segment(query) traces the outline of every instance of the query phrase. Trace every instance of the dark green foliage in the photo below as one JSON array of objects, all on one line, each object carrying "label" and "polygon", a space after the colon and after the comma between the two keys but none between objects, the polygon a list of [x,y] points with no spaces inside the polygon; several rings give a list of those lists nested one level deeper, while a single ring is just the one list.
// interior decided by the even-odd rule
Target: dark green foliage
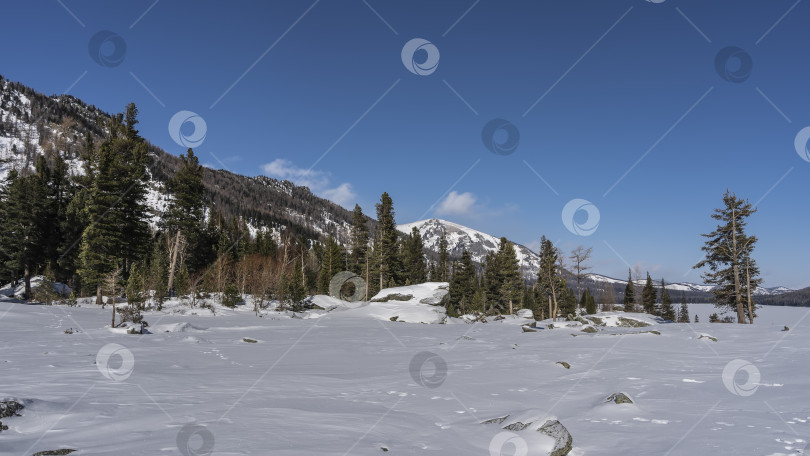
[{"label": "dark green foliage", "polygon": [[369,238],[368,219],[363,213],[361,207],[356,204],[352,214],[352,222],[351,241],[350,245],[351,251],[349,255],[349,270],[363,277],[365,277]]},{"label": "dark green foliage", "polygon": [[450,280],[450,261],[448,249],[448,244],[444,230],[442,231],[439,243],[438,261],[436,268],[437,273],[435,278],[431,278],[432,281],[447,282]]},{"label": "dark green foliage", "polygon": [[0,221],[2,225],[0,232],[0,256],[2,275],[5,279],[16,279],[22,276],[25,281],[25,298],[31,297],[30,278],[45,259],[42,244],[46,233],[41,221],[46,209],[46,188],[40,176],[36,174],[21,176],[12,170],[9,174],[8,184],[0,193]]},{"label": "dark green foliage", "polygon": [[344,252],[333,236],[329,235],[325,245],[321,262],[321,266],[318,275],[318,293],[323,294],[328,294],[330,281],[335,274],[344,270],[345,262]]},{"label": "dark green foliage", "polygon": [[658,310],[656,304],[657,296],[657,292],[653,284],[653,282],[648,272],[647,277],[645,285],[642,291],[642,303],[644,311],[645,312],[651,315],[658,315]]},{"label": "dark green foliage", "polygon": [[676,316],[674,307],[673,307],[671,298],[667,289],[666,289],[664,280],[662,277],[661,284],[661,296],[660,315],[663,319],[671,321],[676,321]]},{"label": "dark green foliage", "polygon": [[374,249],[377,256],[377,270],[379,289],[385,288],[391,283],[396,284],[401,271],[401,264],[398,252],[398,234],[396,229],[395,214],[391,197],[386,193],[382,193],[380,201],[376,206],[378,223]]},{"label": "dark green foliage", "polygon": [[222,305],[231,308],[235,308],[238,304],[242,302],[242,298],[237,286],[233,283],[229,283],[225,288],[222,295]]},{"label": "dark green foliage", "polygon": [[587,314],[590,315],[597,313],[597,308],[595,299],[587,287],[582,294],[580,301],[580,307],[584,308]]},{"label": "dark green foliage", "polygon": [[682,292],[682,297],[680,309],[678,313],[678,323],[689,323],[690,319],[687,301],[686,302],[686,297],[684,292]]},{"label": "dark green foliage", "polygon": [[427,282],[427,274],[425,261],[423,240],[419,231],[416,227],[413,227],[412,232],[403,238],[401,255],[405,284],[417,284]]},{"label": "dark green foliage", "polygon": [[474,263],[468,251],[464,249],[460,260],[454,262],[453,273],[449,289],[449,299],[447,307],[448,315],[455,316],[466,314],[474,308],[473,304],[474,296],[477,290],[477,275]]},{"label": "dark green foliage", "polygon": [[[551,241],[542,235],[540,250],[540,267],[538,272],[537,289],[539,294],[538,299],[539,305],[546,307],[550,297],[551,299],[552,307],[557,307],[556,311],[552,308],[549,317],[554,319],[559,313],[561,306],[562,296],[567,288],[565,279],[562,274],[560,251],[555,247]],[[576,299],[574,296],[574,308],[576,305]]]},{"label": "dark green foliage", "polygon": [[205,239],[203,235],[203,218],[204,188],[203,181],[204,171],[193,151],[190,147],[185,155],[180,155],[181,166],[175,174],[168,180],[166,187],[172,198],[163,217],[162,226],[168,235],[175,236],[178,231],[181,235],[181,239],[185,241],[187,257],[183,262],[189,265],[191,271],[196,271],[204,268],[208,259],[205,249]]},{"label": "dark green foliage", "polygon": [[632,272],[628,269],[628,282],[625,288],[624,296],[623,301],[624,311],[629,312],[635,312],[635,287],[634,283],[632,279]]},{"label": "dark green foliage", "polygon": [[519,303],[523,287],[523,283],[515,250],[514,245],[505,238],[501,238],[498,252],[487,253],[484,270],[484,281],[489,307],[489,313],[510,313],[515,311],[515,303]]},{"label": "dark green foliage", "polygon": [[719,308],[736,312],[738,323],[746,323],[746,316],[753,324],[755,305],[749,310],[747,303],[747,295],[750,288],[751,293],[762,282],[756,262],[751,256],[758,238],[746,235],[747,218],[757,211],[748,200],[743,200],[727,190],[723,197],[724,207],[715,210],[711,217],[720,222],[715,230],[710,233],[701,235],[707,239],[702,249],[707,256],[693,268],[709,268],[702,275],[705,283],[717,285],[712,291],[715,298],[715,304]]},{"label": "dark green foliage", "polygon": [[79,272],[86,286],[97,287],[102,277],[121,265],[127,273],[129,264],[141,257],[148,243],[149,229],[146,221],[145,188],[147,156],[147,146],[134,129],[137,110],[133,104],[129,104],[126,113],[127,124],[122,123],[120,114],[112,118],[108,125],[110,130],[107,138],[91,157],[91,168],[95,175],[89,193],[86,209],[91,223],[83,233],[79,257],[81,264]]}]

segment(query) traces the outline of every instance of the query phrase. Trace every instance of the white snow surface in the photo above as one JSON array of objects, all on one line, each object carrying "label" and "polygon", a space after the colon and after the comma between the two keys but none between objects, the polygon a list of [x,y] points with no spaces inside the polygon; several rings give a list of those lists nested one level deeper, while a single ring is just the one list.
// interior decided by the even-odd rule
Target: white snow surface
[{"label": "white snow surface", "polygon": [[[152,334],[132,335],[110,327],[110,305],[103,309],[82,299],[80,307],[26,305],[0,296],[0,400],[14,399],[26,405],[20,416],[1,419],[10,429],[0,432],[0,455],[30,455],[38,451],[71,448],[79,455],[207,454],[226,455],[372,455],[387,454],[511,455],[514,447],[492,448],[499,442],[527,443],[527,455],[547,454],[550,443],[531,430],[505,431],[502,426],[529,416],[536,425],[555,416],[573,434],[573,455],[659,454],[766,455],[806,454],[810,432],[810,368],[805,361],[810,351],[809,308],[764,307],[755,325],[721,324],[661,324],[641,314],[613,314],[649,320],[652,328],[599,327],[598,334],[581,333],[578,326],[547,330],[548,321],[537,323],[537,332],[523,333],[518,325],[527,319],[514,317],[470,325],[452,318],[445,324],[411,324],[387,321],[371,311],[376,304],[352,303],[310,319],[268,309],[255,317],[250,305],[212,313],[170,302],[164,312],[146,312]],[[604,401],[613,392],[625,392],[636,403],[618,405]],[[710,305],[690,305],[690,311],[704,322],[715,309]],[[760,375],[750,385],[745,372],[724,372],[729,366],[741,366]],[[506,423],[481,425],[482,421],[508,415]],[[718,340],[698,339],[707,333]],[[661,335],[640,332],[653,328]],[[556,361],[571,363],[567,370]]]},{"label": "white snow surface", "polygon": [[[338,318],[348,318],[367,317],[383,321],[390,321],[395,316],[397,322],[422,323],[440,323],[446,320],[446,313],[444,307],[437,305],[448,292],[448,282],[431,282],[422,284],[384,289],[371,298],[370,302],[347,302],[332,297],[319,295],[313,297],[312,302],[320,307],[330,311],[329,315]],[[315,311],[306,312],[304,318],[316,318],[326,314]],[[391,295],[397,295],[395,300]]]}]

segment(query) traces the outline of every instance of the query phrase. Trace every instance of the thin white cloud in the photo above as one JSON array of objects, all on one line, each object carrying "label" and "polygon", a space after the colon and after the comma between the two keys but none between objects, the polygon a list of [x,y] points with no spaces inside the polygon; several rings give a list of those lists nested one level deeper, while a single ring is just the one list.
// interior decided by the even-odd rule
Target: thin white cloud
[{"label": "thin white cloud", "polygon": [[470,215],[478,199],[470,192],[459,193],[455,191],[451,191],[443,201],[439,205],[436,210],[437,214],[444,215]]},{"label": "thin white cloud", "polygon": [[342,183],[336,187],[330,188],[330,174],[323,171],[310,170],[298,167],[290,161],[285,159],[279,158],[261,166],[262,170],[267,176],[290,181],[297,185],[308,187],[312,192],[337,204],[347,208],[352,207],[356,201],[357,196],[350,183]]},{"label": "thin white cloud", "polygon": [[323,197],[337,204],[347,208],[355,204],[357,195],[353,190],[351,183],[342,183],[337,187],[332,189],[328,189],[321,192]]}]

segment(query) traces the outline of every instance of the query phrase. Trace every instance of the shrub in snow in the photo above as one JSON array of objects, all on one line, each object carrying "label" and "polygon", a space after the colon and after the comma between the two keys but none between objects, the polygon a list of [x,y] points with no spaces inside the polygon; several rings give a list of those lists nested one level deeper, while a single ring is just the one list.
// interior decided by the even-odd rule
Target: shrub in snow
[{"label": "shrub in snow", "polygon": [[237,304],[242,303],[242,298],[237,287],[233,283],[226,286],[224,291],[222,295],[222,305],[231,308],[235,308]]}]

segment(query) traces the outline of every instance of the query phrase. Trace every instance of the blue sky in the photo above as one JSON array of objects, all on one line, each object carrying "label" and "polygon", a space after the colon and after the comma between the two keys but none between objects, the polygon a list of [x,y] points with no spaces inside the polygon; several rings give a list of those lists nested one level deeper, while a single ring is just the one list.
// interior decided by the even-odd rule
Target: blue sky
[{"label": "blue sky", "polygon": [[[358,202],[369,215],[383,190],[392,195],[399,223],[437,216],[534,247],[543,233],[566,251],[580,244],[594,247],[594,271],[623,278],[629,265],[671,281],[700,281],[699,273],[690,269],[701,257],[702,234],[715,228],[710,215],[727,188],[759,204],[749,229],[760,238],[756,256],[767,286],[808,287],[810,163],[797,154],[793,139],[809,124],[810,4],[788,0],[751,1],[723,0],[520,1],[500,2],[489,0],[386,2],[380,0],[237,2],[147,0],[124,2],[44,1],[5,1],[1,74],[47,93],[69,93],[112,113],[133,101],[141,108],[141,135],[173,154],[186,150],[169,133],[170,119],[180,111],[191,111],[204,120],[207,134],[195,149],[206,165],[248,175],[264,174],[292,179],[350,208]],[[482,130],[494,119],[520,133],[516,148],[509,155],[490,152],[482,139]],[[403,64],[402,49],[414,38],[438,51],[438,65],[415,74]],[[598,224],[589,236],[577,235],[596,221],[583,210],[575,211],[568,230],[562,215],[567,202],[584,199],[598,209]],[[105,29],[121,38],[108,39],[91,59],[91,38]],[[732,45],[742,51],[721,64],[725,79],[715,66],[719,52]],[[496,127],[490,146],[508,141],[508,129]],[[428,55],[423,46],[408,63],[420,65]],[[175,136],[190,138],[194,128],[187,122]],[[112,63],[106,56],[121,50],[124,60]],[[750,56],[751,68],[740,68],[739,56]]]}]

